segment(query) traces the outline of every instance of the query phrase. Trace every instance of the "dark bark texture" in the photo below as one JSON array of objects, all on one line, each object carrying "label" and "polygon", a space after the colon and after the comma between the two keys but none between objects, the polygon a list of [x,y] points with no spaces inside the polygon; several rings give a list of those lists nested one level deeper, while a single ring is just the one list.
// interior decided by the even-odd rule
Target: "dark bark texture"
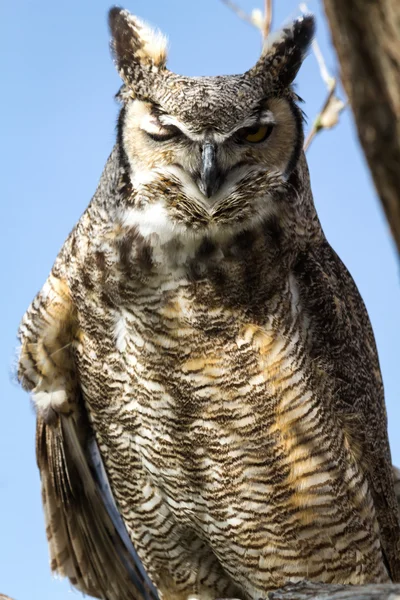
[{"label": "dark bark texture", "polygon": [[358,586],[321,584],[312,582],[302,582],[297,584],[292,584],[268,594],[268,600],[309,600],[307,599],[319,600],[400,600],[400,585],[396,584],[389,584]]},{"label": "dark bark texture", "polygon": [[400,0],[324,0],[325,9],[340,64],[342,81],[353,111],[360,141],[363,149],[398,249],[400,252]]},{"label": "dark bark texture", "polygon": [[[365,600],[400,600],[400,584],[383,584],[359,586],[326,584],[307,581],[294,584],[289,584],[284,587],[271,592],[267,596],[266,600]],[[265,600],[261,598],[258,600]],[[223,600],[229,599],[219,599]]]}]

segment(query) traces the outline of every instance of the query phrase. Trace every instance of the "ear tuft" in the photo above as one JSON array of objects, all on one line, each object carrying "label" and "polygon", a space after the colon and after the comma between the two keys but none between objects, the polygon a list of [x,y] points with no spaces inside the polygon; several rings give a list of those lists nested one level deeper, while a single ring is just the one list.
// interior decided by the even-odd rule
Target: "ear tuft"
[{"label": "ear tuft", "polygon": [[136,18],[136,22],[139,28],[140,36],[143,44],[142,48],[143,54],[143,60],[148,60],[155,66],[160,68],[165,67],[167,59],[167,50],[168,42],[166,36],[161,31],[152,29],[144,22]]},{"label": "ear tuft", "polygon": [[292,35],[294,43],[300,48],[302,49],[304,55],[307,53],[314,37],[315,33],[315,19],[313,15],[307,14],[297,19],[293,22],[292,29]]},{"label": "ear tuft", "polygon": [[142,21],[132,15],[126,10],[114,6],[109,12],[109,25],[112,38],[111,47],[119,73],[126,84],[132,85],[141,80],[145,71],[154,71],[165,68],[167,57],[167,40],[160,32],[154,31]]},{"label": "ear tuft", "polygon": [[296,76],[312,42],[315,32],[315,18],[311,15],[305,15],[295,20],[290,26],[286,27],[279,31],[271,34],[265,41],[260,61],[264,62],[265,67],[271,69],[273,75],[277,77],[284,86],[290,85]]}]

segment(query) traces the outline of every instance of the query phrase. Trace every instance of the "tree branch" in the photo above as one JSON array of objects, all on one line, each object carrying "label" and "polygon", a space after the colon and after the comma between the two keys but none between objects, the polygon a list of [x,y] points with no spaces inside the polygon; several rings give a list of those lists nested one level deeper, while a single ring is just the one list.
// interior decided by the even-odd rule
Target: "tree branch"
[{"label": "tree branch", "polygon": [[324,129],[330,129],[338,123],[340,114],[346,105],[345,103],[336,96],[336,79],[332,79],[331,89],[328,92],[324,103],[319,113],[313,123],[312,127],[307,136],[304,143],[304,151],[307,151],[310,145],[317,133]]},{"label": "tree branch", "polygon": [[400,4],[398,0],[324,0],[325,9],[341,68],[341,79],[353,111],[359,137],[398,249],[400,252],[400,44],[399,40]]},{"label": "tree branch", "polygon": [[[266,600],[400,600],[400,584],[373,584],[360,586],[327,584],[307,581],[303,581],[295,584],[289,584],[279,589],[272,591],[267,594]],[[219,599],[223,600],[229,599]]]},{"label": "tree branch", "polygon": [[400,596],[400,584],[375,584],[359,586],[325,584],[305,581],[295,584],[290,584],[278,590],[271,592],[267,595],[268,600],[307,600],[312,598],[314,600],[390,600],[398,600]]}]

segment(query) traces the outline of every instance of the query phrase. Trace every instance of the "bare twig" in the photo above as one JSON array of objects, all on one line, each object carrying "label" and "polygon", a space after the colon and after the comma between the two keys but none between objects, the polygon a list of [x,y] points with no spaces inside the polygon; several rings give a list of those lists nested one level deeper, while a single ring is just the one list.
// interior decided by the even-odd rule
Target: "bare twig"
[{"label": "bare twig", "polygon": [[[318,132],[324,129],[329,129],[333,127],[338,123],[340,114],[345,107],[345,103],[337,97],[336,93],[337,83],[337,79],[330,75],[323,56],[317,41],[314,40],[312,46],[314,54],[318,64],[321,77],[327,88],[327,94],[321,110],[316,117],[304,143],[304,150],[307,150]],[[242,20],[258,29],[261,34],[264,41],[270,33],[273,13],[273,0],[264,0],[264,15],[260,9],[254,9],[250,15],[241,9],[236,3],[231,0],[220,0]],[[310,13],[305,2],[299,5],[301,11],[305,14]]]},{"label": "bare twig", "polygon": [[[317,61],[322,79],[326,85],[327,89],[330,90],[332,86],[334,79],[329,73],[323,56],[318,43],[315,38],[312,43],[312,48]],[[299,8],[303,14],[309,14],[309,10],[306,3],[300,3]]]},{"label": "bare twig", "polygon": [[329,73],[324,59],[318,43],[315,38],[312,43],[312,48],[318,64],[320,71],[321,77],[329,90],[332,85],[332,82],[334,79]]},{"label": "bare twig", "polygon": [[314,120],[312,127],[308,134],[304,143],[304,151],[307,151],[316,134],[323,130],[330,129],[337,125],[339,121],[340,114],[346,106],[346,103],[344,102],[336,96],[336,79],[333,79],[332,87],[328,92],[325,100],[320,112],[319,112]]},{"label": "bare twig", "polygon": [[262,30],[263,39],[266,39],[270,33],[272,21],[272,0],[265,0],[264,17],[263,32]]},{"label": "bare twig", "polygon": [[236,3],[231,0],[222,0],[220,1],[229,8],[242,20],[251,25],[261,32],[262,38],[264,40],[270,32],[272,20],[272,0],[265,0],[265,10],[264,15],[260,9],[253,9],[250,15],[241,9]]},{"label": "bare twig", "polygon": [[330,129],[338,124],[340,114],[347,105],[335,95],[336,87],[336,79],[333,79],[332,87],[328,92],[325,100],[320,112],[318,114],[314,120],[312,127],[308,134],[304,143],[304,150],[306,152],[317,133],[324,129]]},{"label": "bare twig", "polygon": [[[338,123],[340,114],[346,105],[342,100],[337,97],[336,93],[337,83],[337,79],[330,75],[320,48],[316,39],[314,39],[312,45],[313,52],[316,58],[319,68],[321,77],[325,84],[327,89],[327,95],[320,111],[315,118],[311,129],[308,134],[304,143],[304,151],[308,151],[307,150],[318,132],[324,129],[329,129],[333,127]],[[305,14],[309,13],[308,7],[304,2],[299,5],[301,11]]]},{"label": "bare twig", "polygon": [[321,121],[321,117],[328,106],[332,98],[335,91],[336,85],[334,85],[328,93],[328,94],[321,110],[317,116],[314,120],[313,124],[305,140],[303,148],[305,152],[307,151],[312,142],[316,135],[322,128]]},{"label": "bare twig", "polygon": [[251,16],[249,15],[244,11],[234,2],[230,0],[221,0],[221,2],[227,6],[229,8],[242,20],[255,27],[257,27],[254,22]]}]

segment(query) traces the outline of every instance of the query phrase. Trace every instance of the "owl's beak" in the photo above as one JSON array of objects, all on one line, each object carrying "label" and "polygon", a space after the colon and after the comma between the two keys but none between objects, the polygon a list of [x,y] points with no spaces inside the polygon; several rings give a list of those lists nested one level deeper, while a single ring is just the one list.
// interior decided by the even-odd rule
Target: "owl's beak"
[{"label": "owl's beak", "polygon": [[203,146],[202,151],[202,162],[199,186],[201,192],[209,198],[215,194],[219,187],[220,175],[216,155],[216,145],[210,142],[206,142]]}]

